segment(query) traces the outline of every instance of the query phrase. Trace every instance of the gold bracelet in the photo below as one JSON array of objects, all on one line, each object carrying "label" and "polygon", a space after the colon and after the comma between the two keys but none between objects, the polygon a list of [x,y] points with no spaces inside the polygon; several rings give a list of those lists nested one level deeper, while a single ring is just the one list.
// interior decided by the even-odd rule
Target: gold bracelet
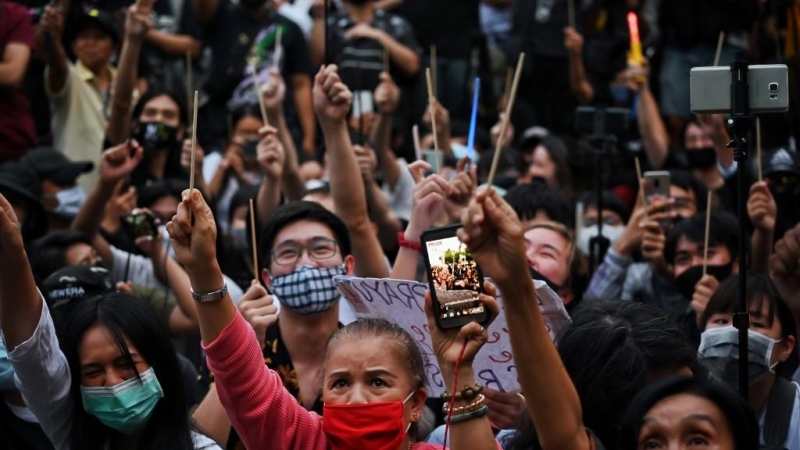
[{"label": "gold bracelet", "polygon": [[[476,410],[483,406],[486,398],[483,394],[479,394],[476,400],[471,403],[458,407],[453,407],[452,414],[459,414],[471,412]],[[450,402],[445,402],[442,408],[443,414],[450,414]]]}]

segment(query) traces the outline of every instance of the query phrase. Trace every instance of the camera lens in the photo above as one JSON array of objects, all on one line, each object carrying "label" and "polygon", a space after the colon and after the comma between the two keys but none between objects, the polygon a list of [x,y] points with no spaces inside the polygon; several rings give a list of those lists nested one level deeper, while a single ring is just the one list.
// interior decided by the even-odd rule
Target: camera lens
[{"label": "camera lens", "polygon": [[773,93],[778,92],[779,88],[779,87],[778,83],[775,82],[769,83],[769,87],[768,85],[769,91]]}]

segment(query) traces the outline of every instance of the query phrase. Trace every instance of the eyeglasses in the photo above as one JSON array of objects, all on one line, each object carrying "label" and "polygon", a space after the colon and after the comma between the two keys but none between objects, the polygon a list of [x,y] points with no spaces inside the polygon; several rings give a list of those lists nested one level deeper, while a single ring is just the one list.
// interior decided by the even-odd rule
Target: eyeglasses
[{"label": "eyeglasses", "polygon": [[275,263],[283,266],[296,264],[305,249],[312,259],[319,261],[329,259],[336,255],[338,245],[336,241],[328,238],[313,238],[305,246],[295,242],[287,242],[280,245],[271,252],[272,258]]}]

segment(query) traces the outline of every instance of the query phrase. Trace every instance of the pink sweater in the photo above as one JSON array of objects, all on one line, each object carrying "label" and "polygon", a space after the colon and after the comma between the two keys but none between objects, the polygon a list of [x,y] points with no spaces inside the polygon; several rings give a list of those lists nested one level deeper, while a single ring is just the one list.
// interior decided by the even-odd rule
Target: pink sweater
[{"label": "pink sweater", "polygon": [[[322,429],[322,417],[303,408],[283,386],[278,374],[266,367],[254,331],[237,311],[235,318],[205,350],[210,370],[214,373],[217,391],[227,414],[246,447],[251,450],[269,449],[274,450],[325,450],[330,449]],[[442,450],[441,446],[419,443],[411,448],[417,450]]]}]

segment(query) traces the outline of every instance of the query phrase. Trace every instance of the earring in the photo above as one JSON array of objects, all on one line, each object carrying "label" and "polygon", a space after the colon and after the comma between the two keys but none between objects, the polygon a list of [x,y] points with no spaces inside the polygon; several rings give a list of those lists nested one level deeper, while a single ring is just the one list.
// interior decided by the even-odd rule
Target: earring
[{"label": "earring", "polygon": [[418,419],[418,413],[413,413],[412,415],[412,419],[413,421],[417,421]]}]

